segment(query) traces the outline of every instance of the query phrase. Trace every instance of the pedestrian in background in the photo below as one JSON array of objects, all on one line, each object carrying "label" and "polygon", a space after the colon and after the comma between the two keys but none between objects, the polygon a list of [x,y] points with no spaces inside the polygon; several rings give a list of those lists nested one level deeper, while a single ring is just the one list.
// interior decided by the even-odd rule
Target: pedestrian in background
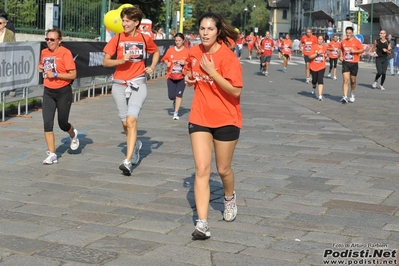
[{"label": "pedestrian in background", "polygon": [[[123,9],[121,13],[122,25],[124,29],[123,33],[117,34],[110,40],[104,48],[104,52],[103,67],[116,67],[113,77],[112,93],[126,137],[127,146],[125,158],[119,166],[119,169],[126,175],[131,175],[133,164],[138,164],[140,157],[139,151],[142,147],[142,142],[137,139],[137,121],[142,107],[146,99],[147,95],[146,74],[152,74],[159,60],[160,54],[157,46],[149,36],[138,32],[143,15],[142,11],[137,7],[129,7]],[[145,60],[147,53],[153,54],[151,66],[146,67]],[[116,59],[111,58],[116,52]]]},{"label": "pedestrian in background", "polygon": [[392,34],[388,34],[388,40],[390,44],[391,49],[391,53],[388,56],[388,61],[390,69],[390,73],[392,77],[393,76],[395,75],[395,71],[394,64],[395,56],[394,49],[396,45],[395,46],[395,42],[392,38]]},{"label": "pedestrian in background", "polygon": [[360,59],[360,54],[364,53],[364,49],[361,43],[358,39],[354,38],[353,27],[349,27],[351,26],[345,28],[346,37],[341,43],[340,59],[342,62],[342,66],[343,84],[342,88],[343,94],[341,101],[344,104],[348,103],[349,81],[350,83],[351,90],[350,93],[349,102],[354,103],[355,99],[356,79],[358,71],[358,63]]},{"label": "pedestrian in background", "polygon": [[318,35],[318,44],[313,46],[311,51],[309,55],[310,63],[310,70],[312,77],[312,94],[316,95],[316,83],[318,86],[317,98],[319,101],[323,101],[324,76],[326,65],[326,59],[328,58],[327,51],[327,47],[324,43],[324,39],[323,35]]},{"label": "pedestrian in background", "polygon": [[42,73],[43,77],[44,89],[43,94],[42,113],[44,125],[44,135],[48,150],[47,157],[42,164],[53,164],[58,162],[58,158],[55,152],[55,138],[53,130],[55,113],[57,112],[58,122],[60,129],[69,134],[70,140],[70,150],[77,150],[79,146],[78,131],[69,122],[69,116],[73,98],[71,84],[77,75],[75,63],[71,52],[67,48],[60,46],[62,39],[62,32],[58,29],[47,30],[45,40],[48,47],[41,51],[40,61],[38,65],[38,72]]},{"label": "pedestrian in background", "polygon": [[[7,15],[4,11],[0,11],[0,43],[10,42],[14,42],[16,41],[14,32],[11,30],[7,28],[8,22]],[[11,97],[15,97],[16,95],[16,89],[12,89],[9,93],[8,95]]]},{"label": "pedestrian in background", "polygon": [[192,234],[194,239],[208,239],[211,235],[207,222],[210,199],[210,179],[212,160],[212,152],[214,148],[217,170],[223,184],[224,194],[224,209],[223,216],[224,220],[230,222],[236,218],[237,212],[236,195],[234,189],[234,173],[231,167],[233,155],[239,136],[242,125],[242,117],[240,105],[240,96],[243,85],[242,74],[242,68],[239,60],[229,48],[228,39],[237,40],[238,34],[220,15],[209,12],[202,15],[198,21],[201,44],[190,49],[187,67],[188,71],[185,80],[189,86],[194,86],[194,93],[188,126],[195,165],[194,195],[198,219],[196,223],[195,230]]},{"label": "pedestrian in background", "polygon": [[[372,85],[373,88],[378,88],[383,91],[386,89],[383,86],[384,83],[386,78],[386,72],[388,64],[388,56],[392,54],[392,49],[391,44],[387,38],[386,40],[386,32],[385,30],[381,30],[379,34],[380,38],[374,41],[373,47],[372,49],[374,52],[374,56],[376,59],[375,61],[377,73],[375,77],[374,81]],[[380,84],[378,84],[378,80],[381,76],[381,80]]]},{"label": "pedestrian in background", "polygon": [[6,28],[13,32],[15,35],[15,27],[13,21],[9,18],[7,13],[5,11],[1,10],[0,11],[0,17],[4,17],[5,18],[7,23],[6,24]]},{"label": "pedestrian in background", "polygon": [[178,120],[179,118],[178,112],[180,108],[182,103],[183,95],[185,89],[184,72],[184,68],[187,62],[189,51],[184,45],[184,36],[181,32],[174,35],[175,46],[169,48],[162,59],[162,61],[168,66],[166,77],[167,82],[168,94],[169,99],[173,101],[173,120]]}]

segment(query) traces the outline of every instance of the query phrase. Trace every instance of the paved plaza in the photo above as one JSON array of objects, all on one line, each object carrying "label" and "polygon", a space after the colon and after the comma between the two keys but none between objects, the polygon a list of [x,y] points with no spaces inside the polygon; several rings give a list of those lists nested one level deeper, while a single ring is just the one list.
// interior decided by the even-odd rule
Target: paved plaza
[{"label": "paved plaza", "polygon": [[[112,97],[104,96],[83,99],[72,105],[70,121],[79,130],[80,148],[76,151],[69,150],[69,138],[55,126],[56,145],[59,163],[54,165],[42,165],[46,150],[40,110],[29,112],[31,118],[7,117],[8,124],[0,124],[0,259],[1,266],[74,266],[93,265],[116,266],[282,266],[329,265],[336,259],[347,265],[363,258],[365,265],[379,265],[370,260],[387,261],[389,265],[397,265],[396,251],[399,247],[399,111],[398,92],[399,76],[387,76],[384,92],[371,87],[375,74],[374,65],[361,62],[355,103],[342,104],[342,78],[340,65],[338,69],[338,80],[325,79],[324,101],[320,102],[311,94],[311,84],[305,84],[304,64],[300,57],[294,57],[286,74],[282,72],[282,62],[275,54],[267,77],[259,75],[259,60],[242,60],[244,83],[241,99],[244,125],[233,161],[238,208],[237,220],[229,223],[222,220],[223,189],[214,164],[212,169],[209,223],[212,237],[205,241],[193,241],[191,237],[196,217],[193,189],[194,166],[187,127],[193,89],[186,88],[179,121],[172,121],[172,103],[167,97],[166,81],[163,77],[149,81],[148,97],[139,119],[138,137],[143,143],[140,162],[129,177],[122,175],[118,167],[124,158],[126,147],[125,139]],[[363,256],[355,257],[354,252],[363,250]],[[381,249],[385,255],[378,259]]]}]

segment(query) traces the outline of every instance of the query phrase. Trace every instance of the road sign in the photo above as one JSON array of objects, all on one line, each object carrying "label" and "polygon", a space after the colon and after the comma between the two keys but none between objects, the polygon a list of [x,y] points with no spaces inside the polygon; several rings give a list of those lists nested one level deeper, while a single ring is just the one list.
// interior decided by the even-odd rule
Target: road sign
[{"label": "road sign", "polygon": [[362,43],[364,42],[364,38],[363,35],[359,34],[356,34],[355,37],[357,39]]},{"label": "road sign", "polygon": [[327,30],[327,34],[330,38],[333,34],[333,32],[332,28],[329,27]]}]

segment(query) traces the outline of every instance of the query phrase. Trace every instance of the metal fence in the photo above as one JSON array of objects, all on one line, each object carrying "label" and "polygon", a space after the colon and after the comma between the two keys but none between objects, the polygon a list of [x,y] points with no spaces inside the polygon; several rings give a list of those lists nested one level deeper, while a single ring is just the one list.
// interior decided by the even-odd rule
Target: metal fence
[{"label": "metal fence", "polygon": [[[101,13],[102,1],[100,0],[82,0],[78,1],[66,0],[0,0],[0,10],[4,10],[8,15],[8,19],[13,22],[17,33],[44,34],[45,30],[46,7],[46,3],[52,3],[58,6],[59,9],[58,14],[59,18],[58,23],[59,27],[63,32],[65,36],[93,39],[100,36],[100,29],[103,22]],[[109,1],[109,8],[113,9],[117,8],[120,4],[115,4]]]}]

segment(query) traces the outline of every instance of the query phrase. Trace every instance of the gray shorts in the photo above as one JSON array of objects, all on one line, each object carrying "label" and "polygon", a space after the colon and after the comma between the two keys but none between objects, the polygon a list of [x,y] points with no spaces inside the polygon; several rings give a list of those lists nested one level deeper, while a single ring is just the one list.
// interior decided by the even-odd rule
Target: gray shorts
[{"label": "gray shorts", "polygon": [[132,91],[130,98],[126,98],[125,91],[127,87],[122,84],[112,83],[112,95],[117,108],[119,117],[120,117],[121,121],[126,121],[126,116],[133,116],[137,120],[142,107],[147,97],[147,92],[146,79],[145,77],[136,81],[140,88],[136,91]]}]

